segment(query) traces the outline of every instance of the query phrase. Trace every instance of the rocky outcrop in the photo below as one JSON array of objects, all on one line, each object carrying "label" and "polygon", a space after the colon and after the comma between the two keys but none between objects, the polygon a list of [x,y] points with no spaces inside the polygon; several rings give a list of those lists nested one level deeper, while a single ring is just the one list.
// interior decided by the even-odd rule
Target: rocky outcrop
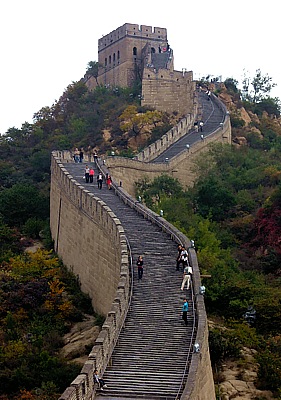
[{"label": "rocky outcrop", "polygon": [[76,323],[72,328],[69,333],[64,336],[64,341],[65,345],[61,350],[61,355],[70,361],[79,363],[82,366],[88,358],[89,351],[93,346],[96,339],[100,331],[100,327],[96,325],[96,320],[94,316],[86,315],[84,321]]},{"label": "rocky outcrop", "polygon": [[241,355],[243,362],[229,361],[223,365],[222,372],[224,379],[219,385],[220,400],[251,400],[255,399],[274,400],[273,392],[258,390],[255,385],[255,382],[257,378],[258,365],[255,360],[255,350],[246,348],[244,347],[241,353]]}]

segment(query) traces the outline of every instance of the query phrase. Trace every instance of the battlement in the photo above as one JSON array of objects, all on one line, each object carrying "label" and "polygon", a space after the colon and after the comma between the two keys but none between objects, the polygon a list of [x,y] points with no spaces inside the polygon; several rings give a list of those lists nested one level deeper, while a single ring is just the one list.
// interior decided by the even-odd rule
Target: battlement
[{"label": "battlement", "polygon": [[116,42],[125,37],[131,37],[150,40],[161,41],[159,42],[167,41],[167,29],[165,28],[156,27],[152,28],[151,26],[126,23],[124,25],[104,36],[98,40],[98,50],[99,52]]}]

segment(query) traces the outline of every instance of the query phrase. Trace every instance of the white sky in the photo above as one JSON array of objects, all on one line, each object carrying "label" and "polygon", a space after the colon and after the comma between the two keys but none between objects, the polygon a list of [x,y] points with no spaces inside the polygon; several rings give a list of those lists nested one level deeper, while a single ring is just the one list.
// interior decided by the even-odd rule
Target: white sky
[{"label": "white sky", "polygon": [[32,123],[33,114],[45,106],[50,106],[60,97],[67,86],[83,77],[89,61],[98,61],[98,39],[126,23],[130,23],[167,28],[168,40],[174,52],[175,69],[180,71],[184,68],[192,70],[196,79],[209,74],[216,76],[222,75],[223,79],[230,77],[242,82],[244,69],[249,77],[253,77],[257,69],[261,69],[262,75],[268,74],[278,86],[271,92],[271,96],[281,98],[280,21],[276,0],[268,0],[262,3],[255,0],[239,0],[228,2],[221,0],[203,0],[199,1],[181,0],[169,3],[152,0],[108,0],[103,2],[95,0],[0,0],[0,31],[1,43],[0,76],[0,133],[5,133],[9,127],[20,128],[25,121]]}]

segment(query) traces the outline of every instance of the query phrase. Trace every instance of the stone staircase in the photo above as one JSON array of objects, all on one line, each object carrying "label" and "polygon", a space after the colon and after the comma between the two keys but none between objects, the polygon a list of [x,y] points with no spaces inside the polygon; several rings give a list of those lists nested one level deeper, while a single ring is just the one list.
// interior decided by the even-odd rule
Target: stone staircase
[{"label": "stone staircase", "polygon": [[[145,399],[176,399],[181,393],[185,383],[195,335],[195,323],[193,309],[193,295],[191,290],[180,291],[182,276],[182,271],[176,271],[177,244],[156,225],[146,219],[128,206],[115,194],[114,189],[108,190],[105,184],[100,191],[97,187],[96,178],[93,184],[86,184],[83,178],[85,164],[68,163],[63,165],[73,177],[88,190],[104,201],[112,210],[120,220],[130,245],[132,254],[134,268],[133,279],[133,293],[130,308],[110,363],[103,376],[108,386],[98,396],[115,399],[128,398],[133,399],[141,397]],[[137,277],[136,260],[139,254],[144,256],[144,273],[142,281],[138,281]],[[185,295],[189,301],[188,324],[187,328],[181,319],[181,309]],[[95,179],[98,173],[95,167]]]}]

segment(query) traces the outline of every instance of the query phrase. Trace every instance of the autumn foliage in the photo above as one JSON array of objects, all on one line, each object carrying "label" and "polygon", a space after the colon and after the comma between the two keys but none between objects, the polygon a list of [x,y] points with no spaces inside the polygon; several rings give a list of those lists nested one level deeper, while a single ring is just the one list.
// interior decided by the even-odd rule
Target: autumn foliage
[{"label": "autumn foliage", "polygon": [[60,357],[58,351],[62,344],[61,337],[68,329],[72,323],[82,316],[73,301],[74,295],[66,289],[70,277],[57,258],[49,251],[39,249],[34,253],[26,253],[13,257],[7,262],[2,263],[0,275],[0,317],[1,321],[0,336],[0,394],[4,400],[7,393],[10,399],[31,399],[42,400],[56,399],[71,379],[75,377],[79,370],[79,366],[67,364],[65,360]]}]

